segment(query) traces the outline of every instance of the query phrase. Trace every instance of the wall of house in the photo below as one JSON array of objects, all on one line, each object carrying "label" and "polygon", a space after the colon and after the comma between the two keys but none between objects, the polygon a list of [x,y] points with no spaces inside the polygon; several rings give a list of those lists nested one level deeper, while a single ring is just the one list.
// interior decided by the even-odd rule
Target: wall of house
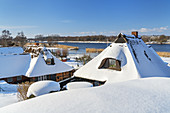
[{"label": "wall of house", "polygon": [[30,80],[32,82],[34,82],[42,80],[52,80],[58,82],[71,77],[72,75],[73,77],[73,73],[76,71],[74,70],[70,71],[61,73],[54,74],[41,76],[37,77],[31,77]]},{"label": "wall of house", "polygon": [[[15,84],[24,82],[29,81],[31,80],[27,77],[22,75],[20,76],[18,76],[5,78],[0,79],[1,80],[3,80],[10,84]],[[17,77],[21,77],[21,80],[18,80]],[[12,79],[12,81],[7,80],[9,79]]]},{"label": "wall of house", "polygon": [[[75,71],[76,70],[73,70],[71,71],[60,73],[50,75],[46,75],[37,77],[33,77],[29,78],[25,76],[22,75],[20,76],[11,77],[5,78],[0,79],[1,80],[3,80],[10,84],[15,84],[24,82],[29,81],[30,82],[34,82],[44,80],[52,80],[58,82],[71,77]],[[21,77],[21,80],[18,80],[17,77]],[[12,81],[10,81],[7,79],[12,79]]]}]

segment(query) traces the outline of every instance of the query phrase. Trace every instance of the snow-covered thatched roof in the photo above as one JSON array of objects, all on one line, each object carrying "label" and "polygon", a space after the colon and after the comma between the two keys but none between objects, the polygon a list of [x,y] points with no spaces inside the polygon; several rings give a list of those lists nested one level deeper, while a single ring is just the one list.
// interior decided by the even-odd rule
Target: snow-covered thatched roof
[{"label": "snow-covered thatched roof", "polygon": [[[168,67],[166,63],[162,61],[162,60],[153,49],[151,46],[147,46],[140,37],[131,36],[122,34],[120,34],[115,42],[113,43],[109,46],[101,53],[96,57],[89,62],[74,73],[75,76],[78,77],[96,80],[101,81],[113,82],[117,82],[129,80],[133,79],[149,77],[170,77],[170,67]],[[116,66],[118,64],[120,65],[118,69],[116,71],[115,69],[101,68],[101,66],[105,61],[105,59],[113,59],[117,62]]]},{"label": "snow-covered thatched roof", "polygon": [[46,52],[46,56],[48,56],[48,58],[54,58],[54,65],[47,65],[44,58],[44,55],[40,54],[39,55],[39,56],[32,59],[30,65],[30,66],[26,74],[27,77],[33,77],[45,75],[60,73],[73,70],[74,69],[70,66],[64,63],[51,54],[51,52],[47,50]]},{"label": "snow-covered thatched roof", "polygon": [[14,54],[21,54],[25,51],[20,47],[0,47],[0,55]]},{"label": "snow-covered thatched roof", "polygon": [[111,112],[118,113],[168,113],[170,110],[170,79],[168,78],[146,78],[144,79],[138,79],[124,82],[116,83],[104,84],[106,85],[90,88],[84,88],[75,90],[71,90],[53,93],[51,94],[44,95],[31,99],[14,104],[0,108],[0,112],[5,113],[23,113],[21,112],[28,113],[71,113],[113,113]]},{"label": "snow-covered thatched roof", "polygon": [[25,75],[25,74],[27,71],[29,67],[31,59],[30,55],[29,54],[27,55],[0,55],[0,78],[6,78],[16,76]]},{"label": "snow-covered thatched roof", "polygon": [[[58,59],[54,56],[52,55],[50,51],[46,50],[45,56],[41,53],[40,52],[38,57],[31,58],[30,54],[18,55],[0,55],[0,78],[4,78],[16,76],[24,75],[28,77],[35,77],[45,75],[54,74],[69,71],[73,70],[74,69],[70,66],[69,66]],[[54,62],[54,64],[52,65],[48,65],[45,60],[49,58],[53,58]],[[44,58],[46,55],[46,59]]]}]

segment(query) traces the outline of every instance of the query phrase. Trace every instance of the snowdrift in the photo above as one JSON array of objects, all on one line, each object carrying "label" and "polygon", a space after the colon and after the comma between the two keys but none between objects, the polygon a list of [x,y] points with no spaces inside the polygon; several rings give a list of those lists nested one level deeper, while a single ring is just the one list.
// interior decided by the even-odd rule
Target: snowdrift
[{"label": "snowdrift", "polygon": [[29,97],[33,94],[35,96],[40,96],[41,95],[50,93],[52,91],[59,91],[60,89],[60,84],[59,83],[54,81],[46,80],[47,81],[42,81],[36,82],[30,85],[30,86],[27,93],[27,97]]},{"label": "snowdrift", "polygon": [[75,90],[71,90],[53,93],[51,94],[45,95],[25,101],[14,104],[4,107],[0,109],[0,112],[7,113],[22,113],[20,112],[29,113],[67,113],[95,113],[93,112],[100,113],[112,113],[110,112],[119,113],[140,113],[152,113],[150,112],[157,113],[165,113],[170,111],[170,79],[168,78],[146,78],[142,79],[138,79],[124,82],[116,83],[109,83],[102,86],[95,87],[91,88],[84,88]]}]

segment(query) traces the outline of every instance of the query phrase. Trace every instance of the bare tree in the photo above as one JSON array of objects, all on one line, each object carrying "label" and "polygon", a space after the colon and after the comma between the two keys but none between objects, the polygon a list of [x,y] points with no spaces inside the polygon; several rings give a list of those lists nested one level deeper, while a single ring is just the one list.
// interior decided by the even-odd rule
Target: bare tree
[{"label": "bare tree", "polygon": [[23,31],[19,32],[18,33],[14,40],[15,40],[15,44],[16,42],[19,46],[23,47],[25,45],[27,37],[26,39],[26,36],[25,36]]},{"label": "bare tree", "polygon": [[1,42],[0,40],[1,45],[5,46],[3,47],[10,46],[12,42],[12,38],[11,34],[9,30],[3,30],[2,33],[1,38],[0,36],[1,40],[0,38]]}]

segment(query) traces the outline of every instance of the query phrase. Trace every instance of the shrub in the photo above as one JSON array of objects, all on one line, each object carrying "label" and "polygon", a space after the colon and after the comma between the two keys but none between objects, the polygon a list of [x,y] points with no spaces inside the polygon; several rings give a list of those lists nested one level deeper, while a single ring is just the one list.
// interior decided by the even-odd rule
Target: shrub
[{"label": "shrub", "polygon": [[24,83],[19,84],[17,90],[18,91],[17,94],[18,101],[22,101],[28,99],[27,97],[27,93],[29,86],[33,83],[31,82],[24,82],[26,83],[22,82]]}]

